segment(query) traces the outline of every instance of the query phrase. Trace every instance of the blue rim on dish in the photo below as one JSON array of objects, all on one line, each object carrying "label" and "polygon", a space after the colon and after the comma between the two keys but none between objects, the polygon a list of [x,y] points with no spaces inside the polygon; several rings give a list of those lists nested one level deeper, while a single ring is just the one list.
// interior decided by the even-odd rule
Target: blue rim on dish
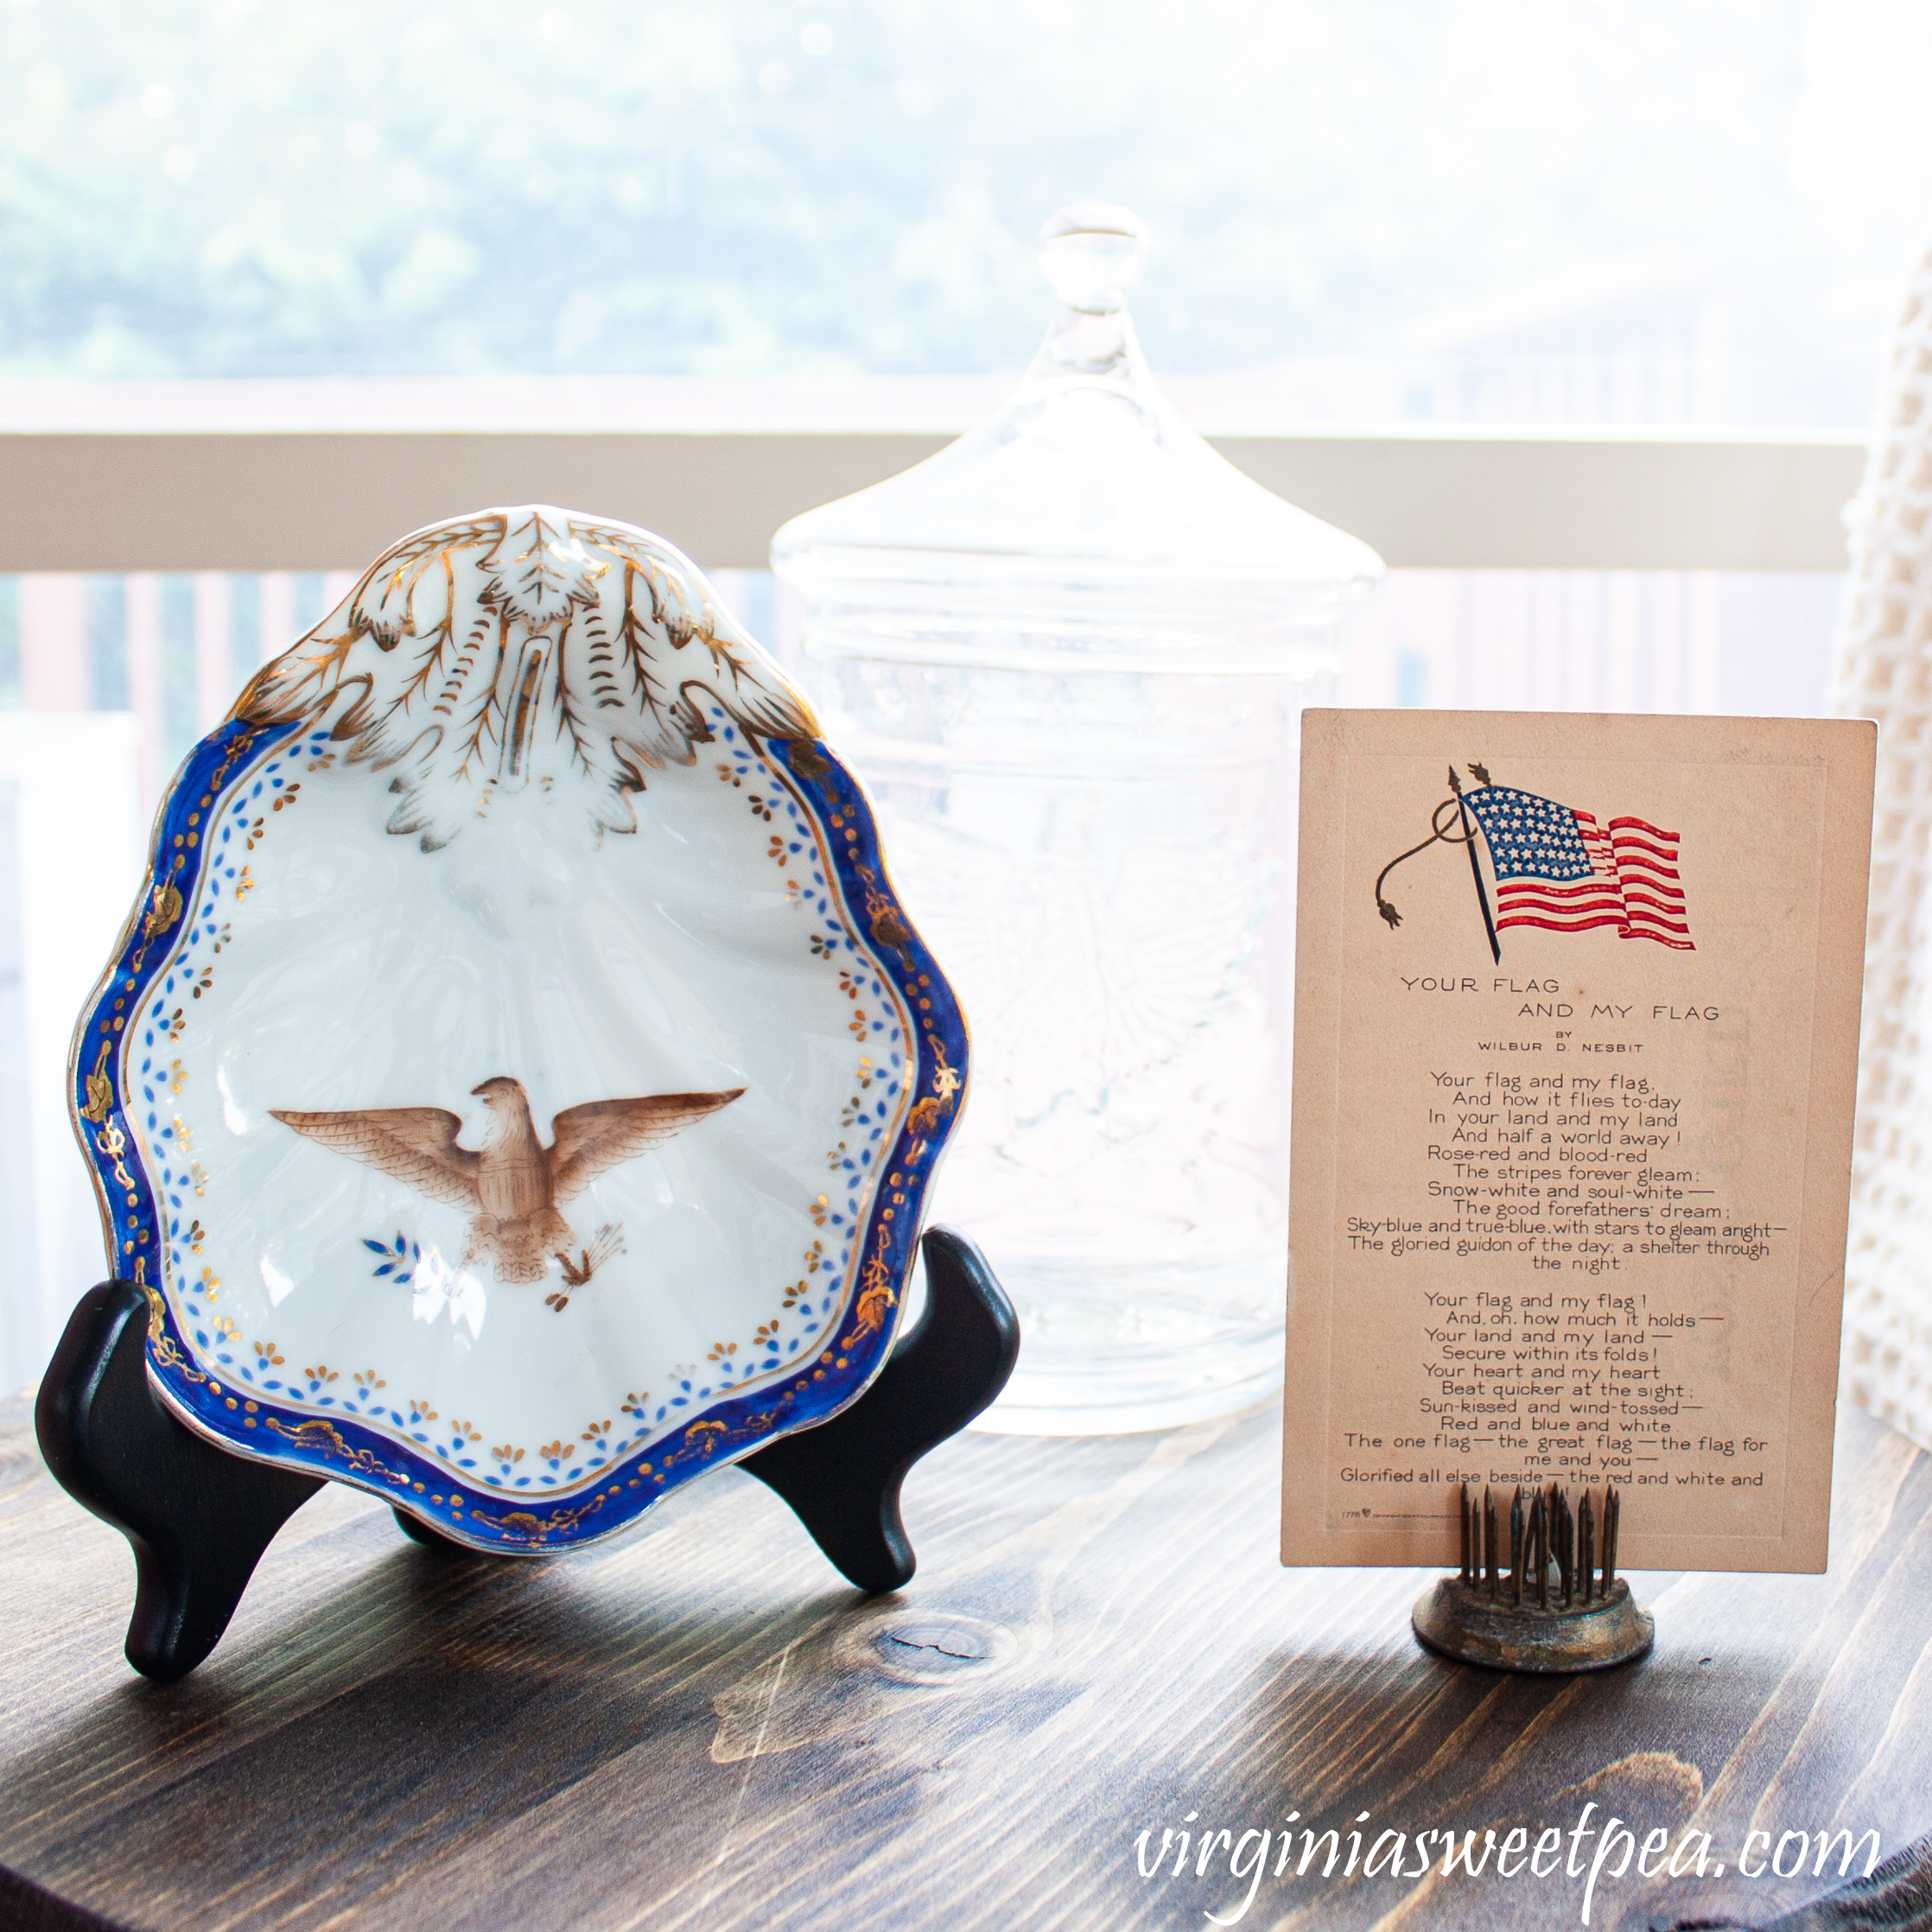
[{"label": "blue rim on dish", "polygon": [[175,1278],[195,1204],[170,1168],[155,1174],[136,1115],[156,1133],[166,1008],[218,949],[219,913],[236,894],[238,820],[231,801],[286,785],[297,759],[328,742],[330,733],[306,722],[251,721],[241,707],[191,752],[161,805],[144,888],[76,1035],[70,1076],[72,1115],[96,1175],[115,1274],[144,1288],[149,1300],[148,1360],[151,1382],[181,1420],[229,1450],[363,1487],[470,1547],[513,1554],[556,1549],[612,1535],[685,1480],[836,1414],[861,1395],[882,1366],[897,1331],[927,1196],[964,1096],[969,1039],[957,999],[897,899],[882,857],[871,806],[858,782],[821,740],[761,734],[712,706],[699,736],[744,766],[776,773],[786,793],[798,885],[897,1007],[914,1038],[880,1040],[897,1074],[906,1058],[914,1070],[874,1144],[848,1157],[853,1190],[870,1179],[837,1319],[817,1358],[742,1394],[698,1379],[658,1406],[649,1442],[547,1492],[478,1484],[429,1447],[329,1401],[304,1401],[202,1331],[190,1337],[163,1282]]}]

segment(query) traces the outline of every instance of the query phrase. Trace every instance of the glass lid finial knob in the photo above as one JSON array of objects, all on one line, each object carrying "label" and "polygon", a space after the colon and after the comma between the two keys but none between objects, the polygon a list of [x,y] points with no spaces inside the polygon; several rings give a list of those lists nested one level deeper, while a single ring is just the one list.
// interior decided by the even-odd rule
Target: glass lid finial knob
[{"label": "glass lid finial knob", "polygon": [[1090,313],[1109,313],[1123,306],[1125,289],[1140,276],[1150,239],[1146,224],[1130,210],[1117,205],[1085,201],[1064,207],[1046,222],[1040,233],[1039,262],[1060,302],[1072,308]]}]

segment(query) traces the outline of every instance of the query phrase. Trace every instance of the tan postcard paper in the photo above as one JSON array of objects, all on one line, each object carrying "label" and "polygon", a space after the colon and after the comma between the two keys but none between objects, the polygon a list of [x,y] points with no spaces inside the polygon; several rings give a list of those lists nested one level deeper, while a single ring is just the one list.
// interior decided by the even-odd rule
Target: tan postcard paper
[{"label": "tan postcard paper", "polygon": [[1302,747],[1282,1551],[1284,1563],[1455,1567],[1457,1485],[1619,1485],[1624,1567],[1817,1572],[1825,1568],[1877,732],[1869,721],[1319,709],[1306,715]]}]

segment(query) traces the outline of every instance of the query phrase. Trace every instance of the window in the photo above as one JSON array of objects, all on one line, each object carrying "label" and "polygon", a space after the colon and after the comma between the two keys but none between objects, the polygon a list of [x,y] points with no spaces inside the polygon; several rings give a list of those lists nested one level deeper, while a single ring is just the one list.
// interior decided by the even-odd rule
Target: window
[{"label": "window", "polygon": [[1932,160],[1932,20],[1903,0],[1212,0],[1179,9],[1155,0],[731,0],[681,6],[601,0],[403,9],[376,0],[295,8],[246,0],[3,0],[0,11],[0,378],[632,372],[742,377],[1014,370],[1041,327],[1030,238],[1056,205],[1096,195],[1135,206],[1157,238],[1137,316],[1157,369],[1242,372],[1238,406],[1281,420],[1862,424],[1878,350],[1914,245]]}]

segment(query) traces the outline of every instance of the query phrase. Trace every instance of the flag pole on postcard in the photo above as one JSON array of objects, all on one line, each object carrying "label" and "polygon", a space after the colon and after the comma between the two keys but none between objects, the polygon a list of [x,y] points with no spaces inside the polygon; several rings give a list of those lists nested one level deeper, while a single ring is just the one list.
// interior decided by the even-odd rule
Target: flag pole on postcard
[{"label": "flag pole on postcard", "polygon": [[1476,893],[1494,962],[1500,965],[1500,947],[1496,926],[1481,874],[1480,865],[1476,848],[1476,830],[1463,798],[1461,779],[1452,764],[1448,770],[1448,782],[1456,798],[1465,846],[1468,854]]},{"label": "flag pole on postcard", "polygon": [[[1431,815],[1431,836],[1384,865],[1375,883],[1374,892],[1378,913],[1393,931],[1399,927],[1402,918],[1391,902],[1384,898],[1382,888],[1389,874],[1401,863],[1438,842],[1465,844],[1468,853],[1476,894],[1494,962],[1500,965],[1500,948],[1496,921],[1493,918],[1476,848],[1477,826],[1464,799],[1460,777],[1452,764],[1448,770],[1448,780],[1453,797],[1441,801]],[[1443,817],[1453,804],[1462,832],[1459,841],[1443,823]],[[1471,762],[1471,771],[1486,788],[1490,783],[1484,766]]]}]

